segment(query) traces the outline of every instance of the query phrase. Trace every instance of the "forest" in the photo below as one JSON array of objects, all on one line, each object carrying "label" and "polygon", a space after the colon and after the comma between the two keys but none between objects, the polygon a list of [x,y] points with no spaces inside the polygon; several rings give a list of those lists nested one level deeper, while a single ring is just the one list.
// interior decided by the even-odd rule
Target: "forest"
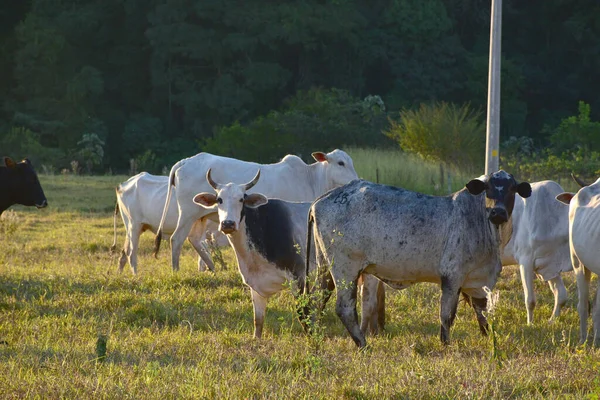
[{"label": "forest", "polygon": [[[262,162],[278,161],[285,153],[295,153],[308,160],[311,151],[347,146],[419,148],[403,140],[402,132],[410,128],[404,119],[426,108],[450,105],[478,121],[477,128],[485,134],[490,18],[490,1],[472,0],[268,0],[19,0],[0,5],[0,147],[5,155],[30,158],[50,172],[72,167],[74,162],[91,173],[128,172],[134,159],[137,169],[160,173],[180,159],[204,151]],[[600,107],[600,3],[596,0],[504,0],[503,5],[501,107],[502,164],[520,169],[527,176],[526,163],[538,163],[532,168],[577,169],[588,176],[600,172]],[[485,140],[484,136],[476,145],[478,153]]]}]

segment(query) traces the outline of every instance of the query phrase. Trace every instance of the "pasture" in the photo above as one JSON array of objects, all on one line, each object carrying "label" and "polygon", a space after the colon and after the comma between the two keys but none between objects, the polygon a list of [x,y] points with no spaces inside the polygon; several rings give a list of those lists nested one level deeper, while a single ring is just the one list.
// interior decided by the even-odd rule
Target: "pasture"
[{"label": "pasture", "polygon": [[[471,308],[461,302],[448,347],[439,344],[439,287],[424,283],[403,291],[387,290],[385,334],[368,338],[369,348],[359,352],[334,312],[330,299],[318,336],[306,337],[295,317],[293,297],[286,291],[269,302],[262,340],[252,340],[253,316],[249,289],[241,281],[231,249],[223,251],[229,269],[210,273],[196,271],[196,254],[188,244],[184,245],[179,273],[171,273],[168,246],[164,246],[157,260],[151,255],[153,234],[142,234],[138,276],[133,276],[127,266],[122,275],[117,272],[118,254],[108,254],[113,238],[114,185],[128,178],[124,176],[89,177],[40,175],[50,206],[43,210],[13,206],[0,223],[0,398],[125,398],[148,399],[192,398],[459,398],[598,398],[600,394],[600,350],[578,346],[577,290],[572,274],[563,275],[570,297],[558,322],[548,324],[554,299],[546,283],[536,280],[537,307],[535,325],[527,326],[519,273],[516,267],[505,268],[496,288],[500,300],[488,316],[494,327],[495,337],[481,337]],[[118,250],[124,238],[124,229],[118,217]],[[361,171],[361,161],[353,154],[359,175],[375,180]]]}]

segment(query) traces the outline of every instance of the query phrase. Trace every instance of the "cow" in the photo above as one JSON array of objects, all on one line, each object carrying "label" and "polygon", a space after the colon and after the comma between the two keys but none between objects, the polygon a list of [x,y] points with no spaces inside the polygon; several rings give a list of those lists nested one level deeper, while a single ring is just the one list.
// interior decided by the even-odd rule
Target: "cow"
[{"label": "cow", "polygon": [[418,282],[433,282],[441,285],[440,325],[440,339],[443,344],[449,344],[449,331],[455,317],[460,292],[469,297],[477,315],[480,330],[484,335],[488,329],[487,321],[483,313],[488,305],[484,287],[493,288],[501,271],[501,243],[510,241],[512,214],[516,193],[525,198],[531,196],[531,186],[526,182],[518,183],[512,175],[501,170],[492,174],[471,180],[464,189],[446,197],[430,196],[396,187],[377,184],[362,180],[356,180],[323,195],[312,204],[308,218],[306,272],[309,268],[310,248],[314,244],[320,271],[326,266],[332,275],[337,293],[336,312],[357,345],[362,348],[366,345],[365,337],[358,324],[356,311],[357,279],[361,273],[372,274],[393,288],[402,289]]},{"label": "cow", "polygon": [[[576,193],[563,192],[555,198],[562,203],[569,205],[569,243],[572,266],[575,273],[578,291],[578,312],[580,320],[580,344],[585,344],[588,340],[587,320],[590,313],[589,296],[589,289],[592,272],[600,277],[600,252],[598,248],[600,241],[600,178],[592,184],[588,184],[576,178],[582,188]],[[600,284],[596,292],[594,304],[591,308],[592,312],[593,335],[592,339],[594,346],[600,346]]]},{"label": "cow", "polygon": [[315,163],[308,165],[295,155],[286,155],[279,163],[263,165],[215,155],[207,153],[201,153],[178,162],[172,167],[169,175],[168,192],[155,242],[155,257],[159,250],[163,227],[171,200],[173,188],[176,188],[175,195],[178,208],[178,217],[177,224],[171,236],[171,263],[174,271],[179,270],[179,258],[182,246],[193,225],[197,223],[196,232],[204,232],[208,214],[213,211],[198,206],[191,201],[198,192],[209,192],[213,190],[206,180],[206,172],[210,167],[214,172],[214,180],[221,182],[247,182],[260,167],[262,178],[253,189],[270,198],[301,202],[312,201],[329,190],[358,178],[351,157],[342,150],[337,149],[329,153],[318,152],[312,153]]},{"label": "cow", "polygon": [[[130,178],[116,187],[116,203],[113,220],[114,226],[114,239],[111,250],[116,249],[117,233],[117,216],[119,212],[125,226],[126,234],[125,241],[119,262],[119,273],[123,270],[125,264],[129,262],[133,273],[137,274],[137,257],[140,235],[147,230],[156,233],[161,220],[162,210],[160,206],[166,201],[168,177],[152,175],[145,171]],[[202,272],[207,266],[209,270],[214,271],[214,266],[208,254],[207,245],[204,239],[203,232],[198,232],[194,225],[187,238],[199,255],[198,266]],[[177,219],[177,210],[174,202],[168,210],[163,226],[162,234],[166,236],[171,234],[176,227]],[[229,245],[225,237],[217,232],[213,222],[209,220],[208,231],[213,232],[218,245]]]},{"label": "cow", "polygon": [[18,204],[26,206],[34,206],[39,209],[47,207],[48,203],[41,185],[32,164],[29,159],[25,159],[18,163],[9,157],[3,157],[3,165],[0,163],[0,215],[7,209],[14,204]]},{"label": "cow", "polygon": [[[565,286],[560,274],[571,270],[569,245],[568,210],[555,200],[555,196],[563,192],[562,186],[553,181],[531,182],[532,194],[527,200],[516,195],[512,218],[512,235],[510,241],[502,247],[502,266],[519,264],[527,314],[527,323],[532,324],[535,305],[534,280],[536,274],[549,284],[554,296],[554,307],[550,322],[558,317],[568,297]],[[382,328],[385,321],[383,299],[377,298],[375,292],[382,296],[383,287],[368,286],[382,283],[370,275],[371,281],[363,287],[363,295],[361,321],[361,329],[364,333],[366,327],[370,326],[373,334]],[[378,323],[380,317],[382,322]]]},{"label": "cow", "polygon": [[217,211],[220,231],[226,234],[229,241],[234,250],[244,283],[250,287],[254,313],[254,338],[261,338],[268,298],[284,289],[286,282],[291,282],[293,295],[298,295],[304,285],[305,275],[304,249],[306,241],[307,217],[311,202],[290,202],[278,199],[269,199],[261,193],[248,193],[259,181],[261,174],[260,168],[252,180],[244,184],[229,183],[225,184],[218,183],[212,179],[210,167],[206,174],[206,181],[214,191],[198,193],[193,198],[193,202],[207,211]]},{"label": "cow", "polygon": [[510,240],[503,249],[502,260],[503,266],[519,264],[527,314],[527,324],[533,324],[533,314],[536,302],[534,291],[534,279],[536,274],[549,284],[554,296],[554,308],[550,320],[557,318],[568,297],[566,289],[560,274],[571,270],[569,243],[568,209],[555,200],[556,196],[564,191],[560,185],[552,180],[531,183],[532,193],[530,198],[515,197],[515,203],[512,215],[512,222],[513,232]]}]

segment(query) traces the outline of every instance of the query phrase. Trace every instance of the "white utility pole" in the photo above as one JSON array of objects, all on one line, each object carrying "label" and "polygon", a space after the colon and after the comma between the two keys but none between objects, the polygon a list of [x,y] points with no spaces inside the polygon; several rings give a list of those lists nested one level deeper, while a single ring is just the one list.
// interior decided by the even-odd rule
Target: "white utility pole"
[{"label": "white utility pole", "polygon": [[490,46],[489,62],[488,85],[488,99],[487,112],[486,135],[486,158],[485,175],[492,173],[499,169],[499,139],[500,117],[500,94],[501,64],[501,31],[502,9],[502,0],[492,0],[491,13]]}]

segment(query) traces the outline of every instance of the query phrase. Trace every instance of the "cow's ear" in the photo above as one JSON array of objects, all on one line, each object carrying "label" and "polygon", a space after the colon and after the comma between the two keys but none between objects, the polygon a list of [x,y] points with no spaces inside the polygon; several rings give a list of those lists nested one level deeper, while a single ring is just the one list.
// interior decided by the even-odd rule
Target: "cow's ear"
[{"label": "cow's ear", "polygon": [[15,168],[17,166],[15,162],[9,157],[4,157],[4,162],[6,166],[6,167],[11,168]]},{"label": "cow's ear", "polygon": [[267,197],[261,194],[257,193],[252,193],[254,194],[249,194],[245,197],[244,202],[245,205],[251,208],[256,208],[263,205],[268,203],[268,201]]},{"label": "cow's ear", "polygon": [[208,193],[204,192],[205,193],[200,193],[194,196],[193,201],[196,204],[202,207],[206,208],[210,208],[215,205],[217,201],[217,197],[216,195],[212,193]]},{"label": "cow's ear", "polygon": [[313,151],[312,156],[316,161],[321,162],[325,162],[329,160],[327,160],[327,156],[325,153],[321,152],[314,152]]},{"label": "cow's ear", "polygon": [[470,194],[475,195],[477,195],[483,192],[486,188],[487,184],[481,180],[479,179],[473,179],[465,185]]},{"label": "cow's ear", "polygon": [[527,198],[531,196],[532,192],[532,190],[531,185],[527,182],[522,182],[517,185],[517,193],[523,198]]},{"label": "cow's ear", "polygon": [[558,201],[567,205],[569,205],[571,201],[575,194],[573,193],[567,192],[563,192],[555,197]]}]

